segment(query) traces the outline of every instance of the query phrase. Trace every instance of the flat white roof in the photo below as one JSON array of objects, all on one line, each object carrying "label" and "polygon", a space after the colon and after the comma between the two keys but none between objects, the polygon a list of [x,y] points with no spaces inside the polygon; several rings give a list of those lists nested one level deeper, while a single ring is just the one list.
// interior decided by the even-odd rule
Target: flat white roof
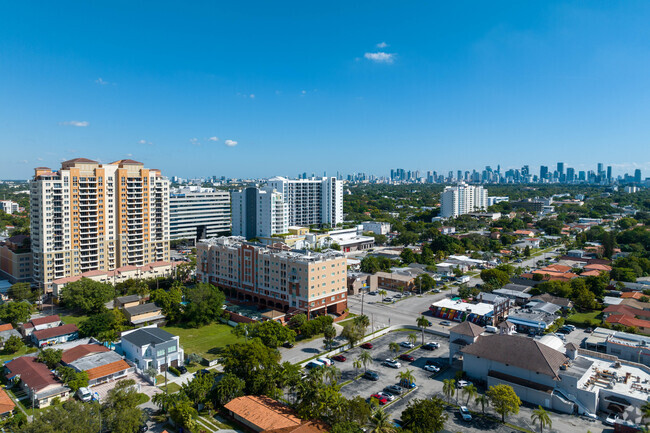
[{"label": "flat white roof", "polygon": [[471,313],[479,315],[484,316],[492,314],[494,310],[494,306],[492,304],[484,303],[472,304],[460,301],[456,301],[449,299],[443,299],[432,304],[432,306],[460,311],[471,311]]}]

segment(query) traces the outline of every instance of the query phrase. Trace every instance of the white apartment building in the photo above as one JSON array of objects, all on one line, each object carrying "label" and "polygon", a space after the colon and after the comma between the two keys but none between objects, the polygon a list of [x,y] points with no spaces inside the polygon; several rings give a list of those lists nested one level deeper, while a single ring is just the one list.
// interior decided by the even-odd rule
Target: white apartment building
[{"label": "white apartment building", "polygon": [[169,203],[170,213],[170,239],[191,239],[195,240],[214,237],[229,232],[231,228],[231,216],[230,195],[227,191],[223,191],[195,186],[170,189],[170,199]]},{"label": "white apartment building", "polygon": [[379,222],[370,221],[362,223],[363,228],[363,232],[371,232],[375,234],[382,235],[386,235],[390,232],[391,228],[390,223],[384,222]]},{"label": "white apartment building", "polygon": [[232,297],[255,304],[263,308],[270,308],[284,312],[299,311],[306,313],[310,317],[322,314],[343,312],[347,307],[347,260],[344,255],[338,252],[315,253],[296,250],[286,251],[247,242],[241,237],[232,236],[202,240],[197,245],[197,280],[215,285]]},{"label": "white apartment building", "polygon": [[249,239],[260,237],[270,237],[277,234],[283,234],[289,232],[289,216],[288,207],[281,193],[269,187],[262,188],[253,187],[232,193],[232,234]]},{"label": "white apartment building", "polygon": [[8,214],[11,214],[19,212],[19,207],[18,203],[15,202],[10,200],[0,200],[0,210],[1,210]]},{"label": "white apartment building", "polygon": [[282,177],[274,177],[268,181],[268,186],[283,194],[284,198],[288,205],[289,217],[289,225],[304,226],[328,224],[334,227],[338,224],[343,222],[343,182],[333,177],[327,177],[307,179],[289,179]]},{"label": "white apartment building", "polygon": [[31,245],[33,260],[33,278],[49,292],[52,288],[52,281],[94,270],[109,271],[126,266],[142,266],[153,262],[169,260],[169,181],[161,175],[160,170],[144,168],[142,163],[127,159],[104,165],[83,157],[64,162],[58,172],[46,167],[36,167],[34,177],[30,182]]},{"label": "white apartment building", "polygon": [[468,185],[462,182],[455,186],[447,186],[441,195],[441,209],[440,216],[444,218],[450,218],[473,212],[487,209],[488,191],[481,186]]}]

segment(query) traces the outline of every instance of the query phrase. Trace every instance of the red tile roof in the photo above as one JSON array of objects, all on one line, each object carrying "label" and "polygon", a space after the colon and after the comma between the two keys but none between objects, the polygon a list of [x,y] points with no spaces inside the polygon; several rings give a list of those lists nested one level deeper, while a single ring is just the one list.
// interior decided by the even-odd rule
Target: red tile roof
[{"label": "red tile roof", "polygon": [[224,407],[229,411],[241,418],[245,420],[252,425],[257,427],[260,431],[278,429],[289,427],[296,427],[303,423],[290,408],[273,399],[263,396],[243,396],[232,400]]},{"label": "red tile roof", "polygon": [[0,389],[0,414],[4,414],[9,413],[13,411],[15,407],[15,403],[13,401],[8,395],[4,389]]},{"label": "red tile roof", "polygon": [[59,383],[52,372],[48,369],[46,365],[37,361],[35,357],[24,356],[15,359],[6,364],[5,367],[11,372],[6,376],[10,379],[17,375],[20,375],[20,379],[30,388],[36,389],[38,391],[48,386]]},{"label": "red tile roof", "polygon": [[634,317],[623,315],[612,315],[606,318],[607,323],[620,324],[626,326],[642,328],[650,328],[650,321],[639,319]]},{"label": "red tile roof", "polygon": [[31,325],[36,326],[55,322],[60,321],[60,319],[59,315],[50,315],[52,316],[48,316],[34,319],[31,320]]},{"label": "red tile roof", "polygon": [[78,327],[74,324],[66,324],[61,326],[45,329],[33,332],[34,337],[38,340],[43,340],[51,338],[65,335],[70,334],[74,332],[78,332]]},{"label": "red tile roof", "polygon": [[603,271],[607,271],[608,272],[612,270],[612,267],[607,265],[601,264],[597,264],[593,263],[595,264],[589,264],[585,266],[584,265],[584,269],[591,270]]},{"label": "red tile roof", "polygon": [[631,298],[639,300],[641,297],[646,296],[642,292],[638,292],[635,291],[631,292],[625,292],[621,294],[621,298]]},{"label": "red tile roof", "polygon": [[0,326],[0,332],[6,331],[14,329],[12,325],[10,324],[3,324],[1,325]]},{"label": "red tile roof", "polygon": [[108,348],[102,345],[96,344],[83,344],[64,351],[61,358],[62,362],[68,364],[76,360],[93,353],[107,352],[110,350]]},{"label": "red tile roof", "polygon": [[97,367],[86,370],[89,380],[97,379],[102,378],[109,375],[127,370],[131,367],[124,360],[120,360],[115,362],[107,364]]}]

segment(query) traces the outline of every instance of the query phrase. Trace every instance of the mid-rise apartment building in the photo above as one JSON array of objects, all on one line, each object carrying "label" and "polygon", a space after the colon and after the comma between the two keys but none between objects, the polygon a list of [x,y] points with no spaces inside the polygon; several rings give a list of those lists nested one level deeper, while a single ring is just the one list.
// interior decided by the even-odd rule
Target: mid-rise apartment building
[{"label": "mid-rise apartment building", "polygon": [[278,234],[283,234],[289,232],[289,216],[287,203],[281,193],[269,187],[261,188],[252,187],[232,193],[232,235],[241,236],[247,239],[269,237]]},{"label": "mid-rise apartment building", "polygon": [[32,258],[31,251],[29,246],[30,242],[29,236],[23,235],[17,235],[9,238],[4,241],[0,242],[0,275],[8,279],[11,283],[22,282],[32,282]]},{"label": "mid-rise apartment building", "polygon": [[454,218],[464,214],[487,209],[488,199],[488,191],[481,186],[469,185],[461,181],[457,186],[447,186],[441,195],[441,209],[440,216],[444,218]]},{"label": "mid-rise apartment building", "polygon": [[20,211],[20,207],[19,204],[13,201],[9,200],[0,200],[0,210],[3,210],[5,213],[10,214],[16,213]]},{"label": "mid-rise apartment building", "polygon": [[215,285],[231,296],[260,306],[285,312],[298,311],[306,313],[309,317],[329,313],[342,313],[347,307],[347,259],[339,252],[317,253],[297,250],[285,251],[247,242],[241,237],[218,237],[197,243],[197,278],[201,281]]},{"label": "mid-rise apartment building", "polygon": [[108,271],[127,266],[142,266],[149,263],[169,260],[169,181],[161,175],[160,170],[144,168],[142,163],[127,159],[104,165],[83,157],[64,162],[58,172],[46,167],[38,167],[30,184],[31,243],[33,263],[33,279],[48,291],[52,291],[52,281],[94,270]]},{"label": "mid-rise apartment building", "polygon": [[281,193],[288,205],[289,219],[289,225],[293,226],[328,225],[334,227],[338,224],[343,222],[343,183],[335,177],[328,177],[305,179],[289,179],[281,177],[274,177],[268,181],[268,186]]},{"label": "mid-rise apartment building", "polygon": [[212,188],[204,188],[196,186],[171,189],[169,205],[170,213],[170,239],[200,239],[209,238],[228,233],[231,229],[231,217],[230,194],[226,191],[216,190]]}]

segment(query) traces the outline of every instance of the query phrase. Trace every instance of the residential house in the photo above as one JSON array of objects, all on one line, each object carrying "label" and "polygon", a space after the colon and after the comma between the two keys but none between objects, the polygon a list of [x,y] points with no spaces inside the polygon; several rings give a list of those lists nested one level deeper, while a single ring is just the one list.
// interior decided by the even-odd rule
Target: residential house
[{"label": "residential house", "polygon": [[28,337],[35,331],[61,326],[63,323],[58,315],[52,315],[48,316],[32,319],[24,324],[19,325],[19,329],[24,337]]},{"label": "residential house", "polygon": [[139,295],[129,295],[116,298],[115,307],[121,309],[133,307],[141,304],[141,299]]},{"label": "residential house", "polygon": [[121,349],[127,359],[135,364],[139,369],[144,370],[149,368],[153,368],[160,372],[166,371],[168,365],[178,367],[183,365],[184,353],[180,345],[179,337],[154,326],[149,326],[135,330],[123,332],[121,339]]},{"label": "residential house", "polygon": [[134,370],[119,354],[102,345],[96,344],[83,344],[67,350],[63,352],[61,360],[62,364],[73,368],[79,372],[83,371],[87,372],[89,380],[89,386],[93,386],[122,378]]},{"label": "residential house", "polygon": [[36,357],[32,356],[24,356],[15,359],[5,364],[6,378],[10,381],[19,379],[19,386],[27,395],[29,399],[34,401],[36,407],[41,408],[49,406],[56,397],[64,401],[70,396],[71,390],[57,379],[55,375],[48,369],[46,365],[37,361]]},{"label": "residential house", "polygon": [[0,349],[4,348],[4,345],[7,340],[12,336],[16,336],[20,338],[22,338],[21,334],[13,328],[13,325],[9,324],[4,324],[0,325]]},{"label": "residential house", "polygon": [[79,338],[79,330],[75,324],[66,324],[61,326],[45,329],[34,331],[31,334],[31,340],[39,348],[63,343],[75,340]]},{"label": "residential house", "polygon": [[11,415],[15,407],[15,404],[4,389],[0,388],[0,419]]},{"label": "residential house", "polygon": [[152,303],[147,303],[125,308],[123,311],[128,322],[135,326],[146,324],[148,325],[160,322],[165,320],[165,317],[162,313],[162,308]]},{"label": "residential house", "polygon": [[563,311],[567,311],[573,308],[573,303],[568,299],[551,295],[546,293],[530,298],[530,302],[545,302],[550,303],[556,305],[562,309]]}]

